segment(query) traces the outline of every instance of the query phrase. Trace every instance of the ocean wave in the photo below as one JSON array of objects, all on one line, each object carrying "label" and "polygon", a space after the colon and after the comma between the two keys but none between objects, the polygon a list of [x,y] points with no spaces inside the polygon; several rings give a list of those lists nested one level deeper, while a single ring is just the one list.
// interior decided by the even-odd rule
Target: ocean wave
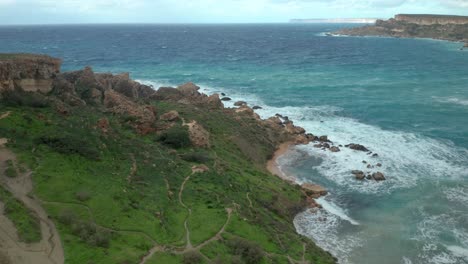
[{"label": "ocean wave", "polygon": [[456,202],[464,205],[468,205],[468,188],[464,187],[457,187],[453,188],[446,188],[444,191],[444,193],[449,201]]},{"label": "ocean wave", "polygon": [[359,223],[348,216],[344,210],[331,201],[329,201],[324,197],[320,197],[322,198],[317,199],[317,201],[323,208],[323,209],[332,214],[337,216],[343,220],[350,222],[353,225],[359,225]]},{"label": "ocean wave", "polygon": [[[418,233],[412,239],[424,244],[423,245],[422,249],[418,255],[418,259],[422,260],[424,263],[447,264],[445,263],[464,264],[468,264],[468,242],[468,234],[467,230],[458,228],[460,219],[451,215],[449,213],[437,215],[428,215],[422,210],[421,212],[423,217],[422,221],[419,222],[417,226]],[[441,237],[453,237],[458,244],[446,244]]]},{"label": "ocean wave", "polygon": [[437,102],[442,103],[454,104],[464,106],[468,106],[468,99],[464,99],[453,97],[440,97],[435,96],[431,97]]},{"label": "ocean wave", "polygon": [[294,220],[295,227],[298,233],[307,237],[317,242],[324,249],[330,252],[335,256],[340,256],[340,263],[345,264],[351,264],[348,260],[350,254],[356,248],[362,247],[363,242],[357,234],[352,234],[344,235],[339,233],[339,228],[344,220],[337,216],[323,209],[312,209],[297,215]]}]

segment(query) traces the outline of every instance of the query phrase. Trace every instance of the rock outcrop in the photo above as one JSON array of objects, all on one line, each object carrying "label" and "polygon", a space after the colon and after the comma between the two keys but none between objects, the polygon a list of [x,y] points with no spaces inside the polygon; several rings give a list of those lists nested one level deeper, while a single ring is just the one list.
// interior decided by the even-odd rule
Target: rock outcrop
[{"label": "rock outcrop", "polygon": [[28,92],[39,92],[43,94],[49,93],[52,89],[52,84],[53,80],[60,70],[61,62],[62,60],[43,55],[23,54],[0,54],[0,93],[10,90],[19,89]]},{"label": "rock outcrop", "polygon": [[324,188],[321,186],[315,184],[311,184],[305,183],[307,184],[303,184],[301,187],[306,194],[306,195],[315,199],[328,194],[328,191]]},{"label": "rock outcrop", "polygon": [[170,87],[162,87],[158,89],[155,93],[149,96],[150,99],[166,101],[175,102],[183,104],[197,105],[198,106],[207,107],[211,109],[222,109],[224,106],[220,99],[218,94],[214,94],[210,96],[208,96],[199,92],[200,87],[190,82],[180,86],[176,88]]},{"label": "rock outcrop", "polygon": [[417,38],[428,38],[462,42],[468,45],[468,17],[464,16],[427,15],[409,15],[404,14],[400,15],[397,15],[393,18],[388,20],[378,20],[374,25],[343,29],[334,33],[338,34],[354,36],[387,36],[394,37]]}]

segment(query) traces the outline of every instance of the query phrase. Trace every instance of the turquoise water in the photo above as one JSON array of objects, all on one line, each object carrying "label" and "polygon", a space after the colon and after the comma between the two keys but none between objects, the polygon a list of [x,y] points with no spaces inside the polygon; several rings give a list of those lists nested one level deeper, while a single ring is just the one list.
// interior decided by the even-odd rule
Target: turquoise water
[{"label": "turquoise water", "polygon": [[[361,143],[380,156],[376,158],[346,149],[338,153],[325,152],[310,146],[298,146],[279,160],[284,171],[297,177],[298,182],[317,182],[330,190],[330,195],[320,201],[325,208],[317,212],[304,212],[295,218],[297,230],[337,256],[341,263],[462,263],[468,263],[468,51],[460,51],[461,44],[429,40],[378,38],[326,37],[323,33],[351,25],[323,25],[279,24],[275,25],[148,25],[0,27],[0,52],[40,52],[64,58],[64,70],[74,70],[91,64],[96,71],[131,72],[132,77],[155,86],[174,85],[188,81],[197,82],[207,93],[224,92],[235,100],[241,99],[265,108],[257,112],[264,118],[278,113],[288,116],[312,133],[327,136],[337,144]],[[381,170],[389,179],[381,183],[355,181],[349,171],[356,169],[370,171],[362,161],[384,164]]]}]

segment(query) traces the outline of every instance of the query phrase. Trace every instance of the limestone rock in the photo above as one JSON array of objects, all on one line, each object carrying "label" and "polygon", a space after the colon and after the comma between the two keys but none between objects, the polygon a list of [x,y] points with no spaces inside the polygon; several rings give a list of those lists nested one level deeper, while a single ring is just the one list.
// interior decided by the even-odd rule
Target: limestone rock
[{"label": "limestone rock", "polygon": [[210,135],[208,131],[203,128],[203,126],[195,121],[192,122],[187,124],[189,132],[190,139],[192,144],[196,147],[206,148],[210,147]]},{"label": "limestone rock", "polygon": [[160,120],[165,121],[170,121],[168,122],[176,121],[180,119],[180,117],[178,112],[173,110],[173,111],[168,112],[163,114],[160,116]]},{"label": "limestone rock", "polygon": [[314,198],[318,198],[322,196],[324,196],[328,194],[328,191],[324,188],[321,186],[315,184],[311,184],[306,183],[305,185],[304,183],[301,187],[307,195]]},{"label": "limestone rock", "polygon": [[344,146],[354,150],[367,152],[369,151],[365,146],[358,144],[350,143],[352,144],[350,144]]},{"label": "limestone rock", "polygon": [[238,101],[234,103],[234,106],[245,106],[248,104],[244,101]]},{"label": "limestone rock", "polygon": [[377,181],[385,181],[386,179],[383,173],[379,172],[374,173],[372,174],[372,178]]}]

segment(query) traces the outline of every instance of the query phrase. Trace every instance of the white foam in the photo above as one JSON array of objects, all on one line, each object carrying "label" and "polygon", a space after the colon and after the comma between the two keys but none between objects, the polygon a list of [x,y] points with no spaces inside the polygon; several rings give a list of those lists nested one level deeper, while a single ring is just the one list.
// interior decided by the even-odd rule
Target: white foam
[{"label": "white foam", "polygon": [[[360,192],[375,193],[387,192],[395,189],[415,186],[420,179],[436,178],[458,178],[468,176],[468,170],[466,166],[468,154],[468,150],[456,148],[451,142],[445,142],[406,132],[384,130],[378,127],[361,123],[354,119],[337,115],[342,110],[338,108],[329,106],[321,106],[317,107],[290,107],[278,108],[268,107],[257,112],[264,118],[278,113],[289,116],[298,125],[302,126],[309,132],[319,135],[327,135],[337,145],[345,145],[351,143],[363,144],[380,157],[374,159],[365,153],[342,147],[341,152],[335,153],[314,148],[310,145],[298,147],[302,150],[306,151],[311,155],[321,157],[324,161],[317,169],[326,177],[340,185]],[[350,172],[355,169],[370,173],[378,171],[383,172],[387,177],[387,181],[380,183],[354,181]],[[374,166],[378,163],[382,163],[383,167],[370,169],[361,161],[366,161]]]},{"label": "white foam", "polygon": [[454,97],[441,97],[433,96],[432,98],[436,101],[442,103],[456,104],[457,105],[468,106],[468,99],[462,99]]},{"label": "white foam", "polygon": [[340,263],[345,264],[351,264],[348,259],[350,254],[356,248],[362,247],[363,244],[360,238],[359,234],[352,234],[344,235],[338,230],[343,222],[341,218],[323,209],[312,209],[297,215],[294,220],[294,224],[298,233],[307,237],[315,241],[322,248],[340,258]]},{"label": "white foam", "polygon": [[467,248],[463,248],[459,246],[447,246],[447,250],[448,248],[455,256],[464,258],[468,260],[468,250]]},{"label": "white foam", "polygon": [[461,204],[468,205],[468,188],[462,187],[457,187],[453,188],[448,188],[444,190],[444,193],[449,201],[456,202]]},{"label": "white foam", "polygon": [[326,197],[322,197],[316,200],[322,206],[324,210],[328,211],[328,212],[337,216],[343,220],[345,220],[349,222],[354,225],[359,225],[359,223],[348,216],[346,214],[345,210],[344,210],[331,201],[328,201],[324,198]]}]

